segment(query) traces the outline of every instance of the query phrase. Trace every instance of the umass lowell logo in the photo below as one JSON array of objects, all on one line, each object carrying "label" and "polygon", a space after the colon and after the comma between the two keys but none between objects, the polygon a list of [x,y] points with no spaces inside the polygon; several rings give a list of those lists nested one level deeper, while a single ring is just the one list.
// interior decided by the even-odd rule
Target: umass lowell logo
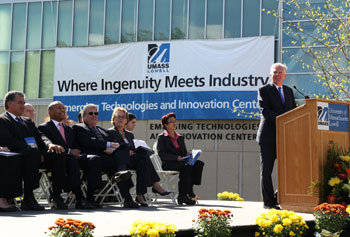
[{"label": "umass lowell logo", "polygon": [[325,126],[329,126],[329,116],[328,118],[329,110],[328,105],[325,105],[320,103],[317,108],[318,112],[318,125]]},{"label": "umass lowell logo", "polygon": [[169,68],[170,50],[170,43],[164,43],[160,44],[148,44],[148,57],[147,72],[150,73],[165,72],[169,72]]}]

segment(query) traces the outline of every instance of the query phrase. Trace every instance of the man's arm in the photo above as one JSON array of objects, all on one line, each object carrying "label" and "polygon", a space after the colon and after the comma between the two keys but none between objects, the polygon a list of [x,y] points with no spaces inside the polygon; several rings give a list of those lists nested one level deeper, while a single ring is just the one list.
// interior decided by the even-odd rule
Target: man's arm
[{"label": "man's arm", "polygon": [[265,119],[275,124],[276,120],[276,118],[279,114],[274,111],[271,106],[271,102],[270,98],[271,98],[268,93],[267,88],[260,88],[258,91],[258,96],[259,108]]}]

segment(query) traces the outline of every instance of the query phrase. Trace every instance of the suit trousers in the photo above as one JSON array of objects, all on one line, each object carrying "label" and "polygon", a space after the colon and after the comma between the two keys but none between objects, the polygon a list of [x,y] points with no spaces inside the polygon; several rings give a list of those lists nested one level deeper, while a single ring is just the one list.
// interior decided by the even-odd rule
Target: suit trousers
[{"label": "suit trousers", "polygon": [[199,185],[201,184],[201,180],[204,163],[202,161],[198,160],[197,160],[195,164],[192,166],[186,165],[185,162],[177,161],[163,163],[162,167],[163,167],[164,170],[172,170],[179,171],[180,173],[179,178],[179,182],[178,187],[179,195],[193,194],[193,186],[194,184]]},{"label": "suit trousers", "polygon": [[33,195],[33,190],[39,187],[39,170],[41,153],[38,149],[32,148],[27,148],[22,152],[21,156],[22,160],[21,169],[22,176],[24,183],[24,196],[32,197]]},{"label": "suit trousers", "polygon": [[137,177],[136,180],[136,191],[137,195],[142,195],[146,193],[147,193],[147,187],[148,187],[152,186],[155,182],[159,182],[160,180],[159,176],[155,170],[153,165],[149,157],[146,152],[139,152],[141,153],[137,153],[134,155],[130,156],[130,164],[128,168],[133,169],[131,170],[136,170]]},{"label": "suit trousers", "polygon": [[272,174],[276,157],[276,145],[274,144],[267,144],[263,143],[263,144],[259,143],[261,152],[260,157],[261,164],[260,171],[261,171],[260,175],[261,189],[263,200],[265,205],[269,206],[278,204],[277,203],[277,199],[274,194],[274,190],[272,180]]},{"label": "suit trousers", "polygon": [[22,189],[21,168],[20,170],[21,164],[21,156],[14,156],[8,157],[0,156],[0,197],[8,198],[12,198],[17,197],[22,195]]},{"label": "suit trousers", "polygon": [[[81,200],[83,198],[83,194],[81,188],[81,183],[80,166],[79,161],[80,163],[80,157],[79,159],[75,157],[72,155],[67,154],[66,157],[66,164],[68,189],[72,190],[72,191],[75,195],[77,200]],[[89,173],[89,170],[92,170],[94,164],[89,164],[87,160],[86,163],[86,167],[87,173]],[[87,159],[86,156],[85,159]]]}]

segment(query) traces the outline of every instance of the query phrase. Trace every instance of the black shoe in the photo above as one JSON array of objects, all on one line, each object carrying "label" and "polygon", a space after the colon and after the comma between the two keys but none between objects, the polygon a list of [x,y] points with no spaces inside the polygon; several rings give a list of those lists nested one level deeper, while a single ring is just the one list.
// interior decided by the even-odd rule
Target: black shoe
[{"label": "black shoe", "polygon": [[195,201],[188,198],[187,196],[183,195],[179,195],[178,198],[178,205],[182,205],[184,203],[187,205],[195,205],[196,202]]},{"label": "black shoe", "polygon": [[128,171],[120,171],[116,173],[114,177],[114,179],[116,182],[120,182],[128,180],[131,178],[131,173]]},{"label": "black shoe", "polygon": [[165,196],[170,194],[171,192],[166,191],[164,192],[160,192],[154,188],[152,186],[152,192],[156,194],[158,194],[162,196]]},{"label": "black shoe", "polygon": [[279,205],[264,205],[263,208],[266,209],[272,209],[281,210],[281,209]]},{"label": "black shoe", "polygon": [[32,199],[23,199],[21,205],[21,210],[28,211],[43,211],[46,209],[43,206],[39,205],[35,199],[33,197],[33,201]]},{"label": "black shoe", "polygon": [[66,205],[61,197],[57,197],[59,198],[53,198],[53,200],[52,204],[51,209],[66,210],[68,209],[68,206]]},{"label": "black shoe", "polygon": [[132,200],[128,200],[130,201],[124,201],[123,207],[124,206],[126,208],[139,208],[139,205],[135,202]]},{"label": "black shoe", "polygon": [[14,206],[11,206],[7,208],[0,208],[0,212],[15,212],[20,210],[18,208]]},{"label": "black shoe", "polygon": [[136,197],[135,199],[136,203],[139,203],[141,207],[148,207],[148,204],[145,202],[138,201],[140,200]]},{"label": "black shoe", "polygon": [[87,202],[92,206],[97,209],[101,209],[103,207],[102,204],[100,204],[97,202],[92,198],[88,198]]},{"label": "black shoe", "polygon": [[78,209],[88,209],[90,210],[95,209],[95,206],[91,204],[84,198],[81,199],[76,201],[75,208]]}]

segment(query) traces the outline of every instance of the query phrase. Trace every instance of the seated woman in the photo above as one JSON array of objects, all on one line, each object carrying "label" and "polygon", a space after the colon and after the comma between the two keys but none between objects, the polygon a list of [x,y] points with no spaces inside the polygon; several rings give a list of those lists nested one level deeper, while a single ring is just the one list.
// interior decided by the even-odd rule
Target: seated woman
[{"label": "seated woman", "polygon": [[129,153],[130,157],[129,164],[127,168],[136,170],[137,177],[136,180],[136,191],[137,195],[135,201],[139,203],[142,206],[148,206],[145,200],[143,195],[147,192],[147,187],[152,187],[152,191],[163,196],[170,194],[170,193],[163,189],[159,183],[160,179],[152,164],[147,152],[135,152],[135,146],[133,141],[134,137],[132,133],[125,130],[125,125],[126,127],[128,117],[128,113],[125,109],[120,107],[116,107],[112,115],[111,122],[114,127],[107,130],[109,131],[110,139],[115,142],[118,142],[121,146],[128,143],[130,151]]},{"label": "seated woman", "polygon": [[176,132],[177,122],[175,113],[169,113],[161,118],[162,127],[166,130],[158,136],[157,149],[158,153],[162,161],[162,166],[164,170],[175,170],[180,172],[178,188],[179,193],[178,200],[178,204],[184,203],[188,205],[194,205],[196,195],[194,194],[193,187],[194,184],[199,185],[201,184],[201,180],[204,162],[197,160],[194,166],[186,165],[183,158],[188,155],[183,136]]}]

